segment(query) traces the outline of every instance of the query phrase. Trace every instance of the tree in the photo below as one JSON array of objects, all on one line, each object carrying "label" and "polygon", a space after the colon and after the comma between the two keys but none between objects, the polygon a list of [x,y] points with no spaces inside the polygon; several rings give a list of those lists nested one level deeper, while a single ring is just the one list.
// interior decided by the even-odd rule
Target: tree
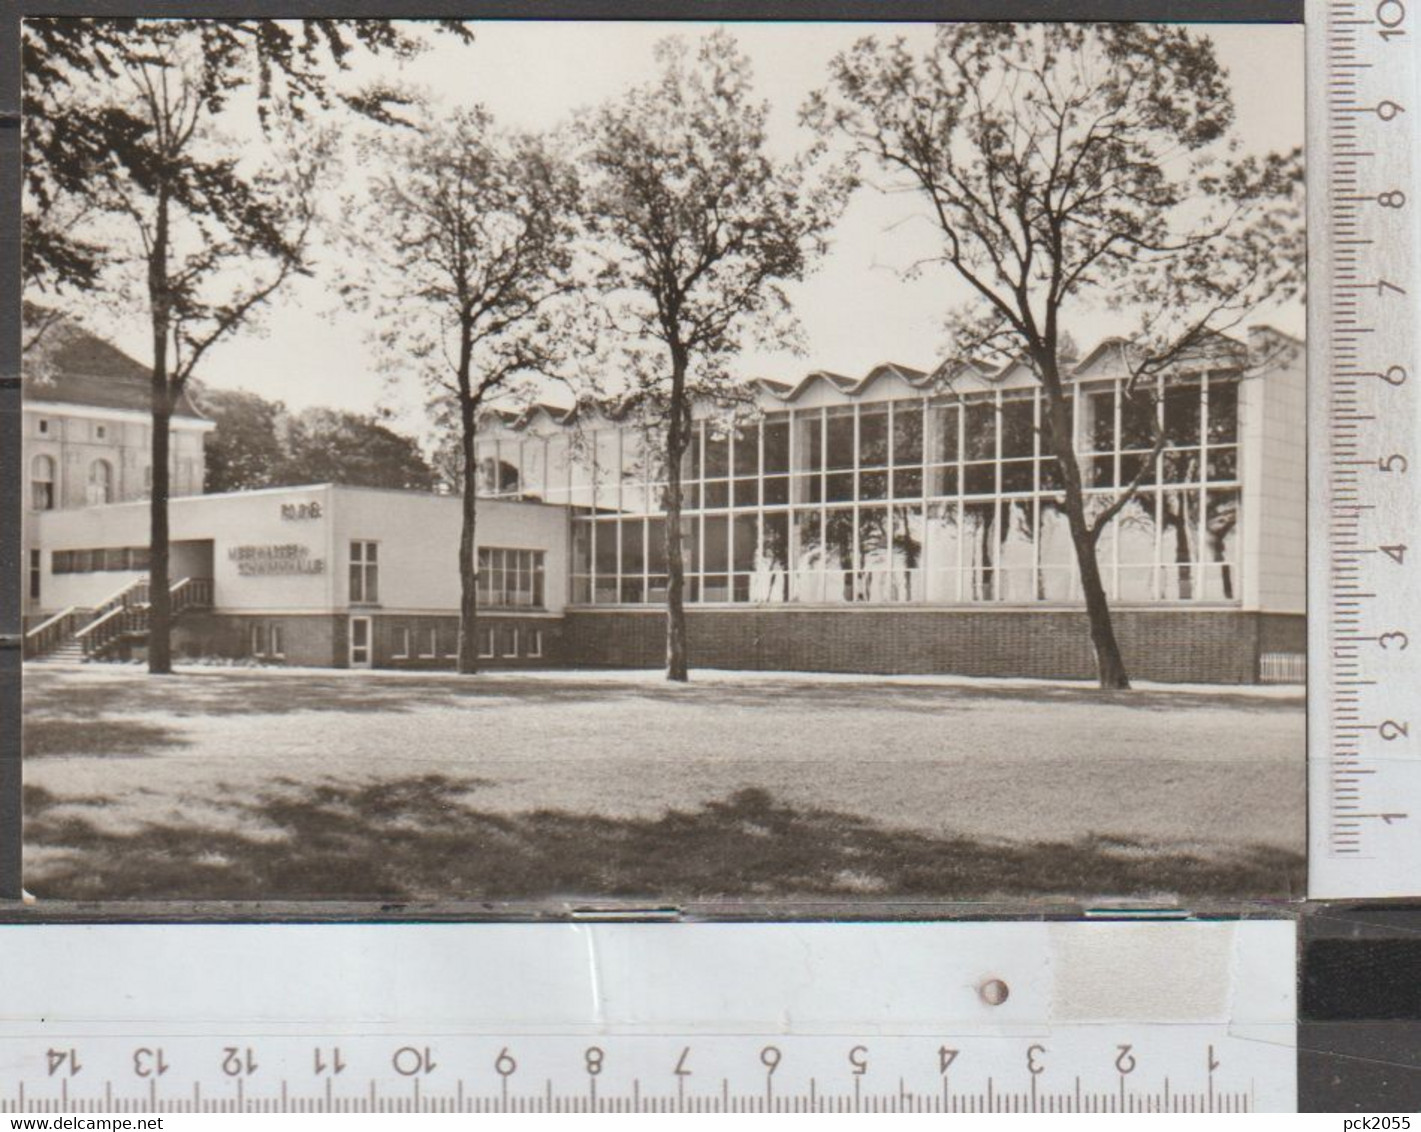
[{"label": "tree", "polygon": [[665,478],[667,585],[667,678],[688,680],[682,533],[682,465],[692,433],[692,404],[698,399],[721,401],[737,396],[726,365],[750,341],[795,342],[796,329],[783,283],[804,278],[843,196],[830,185],[809,187],[807,175],[814,153],[779,161],[770,154],[765,132],[768,105],[753,98],[750,64],[727,33],[719,31],[703,39],[694,50],[675,38],[658,45],[661,77],[597,111],[585,126],[591,225],[606,252],[602,276],[612,329],[621,336],[630,400],[644,417],[659,422]]},{"label": "tree", "polygon": [[373,416],[326,408],[311,408],[292,416],[283,405],[247,391],[197,388],[198,405],[217,425],[206,441],[206,492],[212,493],[325,483],[404,490],[432,490],[436,479],[414,438],[393,431]]},{"label": "tree", "polygon": [[482,414],[493,396],[518,399],[539,375],[556,375],[572,339],[568,311],[559,301],[573,294],[578,188],[573,170],[537,138],[502,136],[482,108],[455,113],[407,138],[384,138],[376,147],[387,172],[375,177],[367,194],[354,205],[346,227],[368,269],[346,291],[368,309],[378,329],[377,340],[394,372],[415,368],[432,395],[436,415],[458,435],[462,509],[458,565],[461,586],[458,672],[477,673],[477,466],[474,443]]},{"label": "tree", "polygon": [[[322,62],[341,68],[354,45],[400,53],[413,51],[417,41],[385,21],[45,19],[25,20],[22,46],[26,205],[36,224],[26,226],[26,278],[85,288],[96,286],[100,272],[118,275],[102,285],[121,300],[133,296],[150,317],[152,348],[152,459],[149,640],[149,672],[171,671],[168,513],[170,420],[174,405],[199,362],[214,345],[238,332],[291,275],[302,272],[314,216],[313,193],[328,151],[317,134],[296,145],[292,136],[312,107],[339,101],[384,121],[394,120],[388,91],[333,95]],[[287,141],[281,160],[260,164],[260,146],[237,147],[219,131],[232,122],[231,103],[254,100],[269,149]],[[94,219],[82,232],[56,231],[41,219],[57,204]]]},{"label": "tree", "polygon": [[[847,139],[852,151],[923,200],[941,248],[927,263],[946,265],[976,298],[951,319],[955,356],[1028,367],[1043,391],[1043,440],[1056,460],[1102,688],[1128,688],[1128,676],[1113,626],[1095,550],[1100,535],[1137,492],[1152,461],[1098,513],[1090,516],[1072,434],[1065,326],[1073,311],[1094,304],[1128,310],[1138,321],[1137,334],[1122,351],[1131,372],[1125,389],[1139,419],[1156,420],[1155,399],[1166,396],[1175,364],[1219,346],[1219,336],[1266,302],[1294,296],[1301,286],[1304,247],[1298,200],[1302,177],[1300,152],[1238,157],[1228,79],[1207,36],[1186,28],[1136,24],[950,24],[937,28],[931,48],[916,56],[903,40],[863,39],[831,63],[831,86],[812,97],[803,116],[826,137]],[[1152,426],[1155,455],[1170,442],[1162,427]]]},{"label": "tree", "polygon": [[376,488],[428,491],[434,487],[434,475],[414,439],[394,432],[373,417],[324,408],[311,408],[281,423],[283,457],[275,468],[276,482],[289,485],[327,483]]},{"label": "tree", "polygon": [[199,408],[217,425],[205,442],[205,492],[216,493],[249,490],[277,485],[284,455],[276,424],[285,411],[281,403],[269,401],[248,391],[200,388],[193,384]]},{"label": "tree", "polygon": [[[103,100],[73,97],[90,84],[115,82],[147,51],[152,22],[124,18],[25,17],[21,42],[22,112],[26,209],[23,219],[22,258],[25,284],[46,291],[93,290],[106,263],[105,244],[86,238],[78,224],[91,213],[87,195],[89,171],[110,161],[113,137],[134,131],[136,124]],[[387,124],[401,124],[406,95],[388,86],[367,84],[344,90],[331,82],[331,73],[347,71],[357,49],[404,59],[420,52],[423,42],[404,24],[384,19],[227,19],[161,20],[168,36],[194,41],[200,53],[247,69],[247,86],[255,91],[258,114],[264,123],[278,107],[303,120],[312,109],[337,103],[356,113]],[[473,37],[461,20],[438,20],[435,25],[469,43]]]}]

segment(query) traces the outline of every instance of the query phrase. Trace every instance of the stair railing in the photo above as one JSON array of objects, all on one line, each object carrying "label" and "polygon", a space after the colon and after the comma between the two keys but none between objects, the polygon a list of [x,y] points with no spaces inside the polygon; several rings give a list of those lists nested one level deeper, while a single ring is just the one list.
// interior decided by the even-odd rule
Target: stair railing
[{"label": "stair railing", "polygon": [[40,656],[50,652],[71,635],[93,612],[85,607],[69,606],[28,631],[24,636],[23,657],[30,658]]},{"label": "stair railing", "polygon": [[[151,605],[148,600],[148,579],[141,581],[144,601],[129,600],[116,606],[92,621],[75,635],[88,657],[100,656],[116,641],[123,637],[148,632]],[[185,577],[169,585],[170,612],[174,616],[193,608],[210,608],[212,604],[213,579]]]}]

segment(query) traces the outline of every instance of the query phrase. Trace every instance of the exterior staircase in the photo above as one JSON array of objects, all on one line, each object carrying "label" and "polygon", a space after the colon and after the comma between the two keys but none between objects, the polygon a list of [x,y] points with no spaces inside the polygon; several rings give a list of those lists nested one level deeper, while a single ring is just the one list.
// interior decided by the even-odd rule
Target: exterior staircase
[{"label": "exterior staircase", "polygon": [[[146,639],[149,619],[149,580],[145,577],[130,583],[93,609],[70,606],[25,634],[24,655],[29,663],[56,663],[106,659],[128,646]],[[169,587],[172,618],[194,609],[212,608],[213,583],[211,578],[182,578]]]}]

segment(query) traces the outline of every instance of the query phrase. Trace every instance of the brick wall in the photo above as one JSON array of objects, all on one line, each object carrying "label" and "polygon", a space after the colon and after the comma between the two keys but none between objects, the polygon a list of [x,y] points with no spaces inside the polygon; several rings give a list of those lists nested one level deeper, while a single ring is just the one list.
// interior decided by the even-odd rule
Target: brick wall
[{"label": "brick wall", "polygon": [[1298,615],[1272,614],[1261,614],[1260,619],[1260,652],[1295,653],[1305,653],[1307,649],[1307,633],[1306,618]]},{"label": "brick wall", "polygon": [[[459,622],[457,616],[420,616],[391,614],[374,616],[373,623],[376,667],[428,669],[451,669],[455,663]],[[558,663],[561,655],[562,621],[558,619],[481,614],[478,618],[477,631],[482,642],[490,631],[493,635],[493,657],[481,656],[478,663],[481,668],[520,667],[543,667]],[[531,656],[534,633],[542,634],[541,657]],[[410,631],[408,655],[398,655],[406,651],[403,630]]]},{"label": "brick wall", "polygon": [[[252,626],[280,625],[284,664],[325,667],[344,664],[346,656],[344,618],[334,614],[238,615],[215,613],[186,613],[176,620],[173,631],[173,649],[176,657],[216,656],[235,658],[252,657]],[[276,659],[262,658],[276,664]]]},{"label": "brick wall", "polygon": [[[344,614],[281,615],[198,613],[180,616],[174,627],[174,652],[177,657],[213,656],[235,658],[253,657],[252,626],[280,625],[283,658],[258,657],[268,663],[324,667],[347,667],[349,663],[349,621]],[[387,614],[371,613],[374,667],[452,669],[457,645],[458,617]],[[480,631],[493,630],[496,656],[480,658],[480,667],[540,667],[560,663],[562,656],[562,624],[561,619],[484,615],[479,618]],[[542,633],[542,657],[531,656],[534,632]],[[409,656],[396,655],[404,650],[403,629],[410,630]],[[512,631],[518,630],[517,656],[506,655],[514,645]],[[436,634],[432,657],[429,632]]]},{"label": "brick wall", "polygon": [[[950,673],[966,675],[1089,679],[1096,673],[1084,612],[1060,610],[894,610],[872,609],[799,610],[783,609],[707,610],[688,610],[688,634],[693,667],[888,673]],[[1116,610],[1113,621],[1131,674],[1139,679],[1180,682],[1255,683],[1262,625],[1260,615],[1236,610],[1184,610]],[[664,611],[568,611],[563,646],[569,662],[615,666],[654,667],[664,662]],[[1302,618],[1274,618],[1273,637],[1294,632],[1280,623],[1292,619],[1301,633]]]}]

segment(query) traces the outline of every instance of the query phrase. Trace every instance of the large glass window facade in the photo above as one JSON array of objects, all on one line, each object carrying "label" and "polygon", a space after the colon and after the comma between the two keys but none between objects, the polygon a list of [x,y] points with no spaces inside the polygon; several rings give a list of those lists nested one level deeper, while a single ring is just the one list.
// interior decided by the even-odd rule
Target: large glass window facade
[{"label": "large glass window facade", "polygon": [[[683,543],[690,603],[1073,603],[1080,599],[1075,556],[1043,393],[1027,388],[770,411],[750,422],[698,421],[684,468]],[[1069,398],[1068,414],[1092,516],[1138,479],[1138,492],[1102,533],[1097,552],[1108,593],[1116,602],[1229,601],[1239,598],[1238,376],[1225,374],[1166,382],[1131,393],[1123,379],[1083,383]],[[633,427],[610,424],[566,436],[487,439],[480,457],[502,470],[500,495],[568,504],[573,510],[571,601],[595,604],[661,603],[666,593],[664,482],[651,442]],[[1153,452],[1159,429],[1168,437],[1162,452]]]},{"label": "large glass window facade", "polygon": [[480,547],[478,553],[478,600],[483,607],[529,608],[542,608],[544,604],[544,551],[490,547]]}]

